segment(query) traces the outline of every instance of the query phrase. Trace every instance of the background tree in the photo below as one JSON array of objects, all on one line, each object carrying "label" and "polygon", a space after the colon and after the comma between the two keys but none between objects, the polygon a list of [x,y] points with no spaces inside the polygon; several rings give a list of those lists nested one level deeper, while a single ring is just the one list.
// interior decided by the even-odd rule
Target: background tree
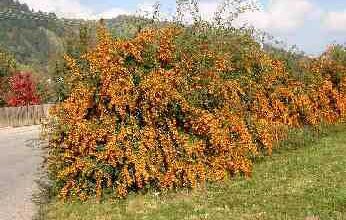
[{"label": "background tree", "polygon": [[41,100],[38,94],[37,93],[37,87],[36,83],[33,79],[31,73],[27,72],[20,72],[15,74],[9,78],[9,83],[10,91],[8,92],[7,99],[7,104],[10,106],[16,106],[14,107],[29,105],[33,105],[40,104]]},{"label": "background tree", "polygon": [[4,100],[6,91],[8,91],[8,85],[7,81],[10,76],[16,68],[16,62],[14,58],[9,54],[3,50],[0,49],[0,107],[4,106],[6,103]]}]

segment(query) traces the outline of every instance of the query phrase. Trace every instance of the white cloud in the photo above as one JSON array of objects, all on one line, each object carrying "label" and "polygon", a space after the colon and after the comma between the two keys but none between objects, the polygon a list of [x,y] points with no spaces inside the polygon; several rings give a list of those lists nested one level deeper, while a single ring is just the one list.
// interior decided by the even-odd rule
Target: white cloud
[{"label": "white cloud", "polygon": [[[102,18],[107,19],[114,18],[120,15],[127,15],[136,13],[136,8],[132,11],[127,10],[119,7],[115,7],[104,10],[106,11],[96,12],[95,9],[90,5],[82,4],[82,0],[22,0],[18,0],[22,3],[26,3],[28,6],[36,11],[50,12],[54,12],[58,17],[70,18],[87,19],[98,19]],[[137,7],[139,9],[138,14],[142,15],[145,13],[152,13],[154,1],[150,0],[145,2],[140,3]]]},{"label": "white cloud", "polygon": [[327,31],[336,32],[342,32],[340,33],[346,32],[346,10],[343,12],[329,12],[324,16],[323,23],[324,27]]},{"label": "white cloud", "polygon": [[[136,14],[142,16],[150,18],[154,15],[154,6],[156,3],[155,1],[149,0],[150,1],[145,1],[140,3],[137,5],[137,9]],[[160,13],[162,13],[161,10]]]},{"label": "white cloud", "polygon": [[124,9],[120,8],[112,8],[108,10],[96,15],[95,17],[98,18],[109,19],[114,18],[120,15],[128,15],[132,13]]},{"label": "white cloud", "polygon": [[256,27],[261,29],[268,30],[276,32],[290,32],[295,30],[303,26],[307,20],[319,18],[320,12],[310,1],[306,0],[271,0],[269,3],[268,9],[264,11],[250,12],[245,14],[241,16],[241,21],[246,21],[250,24]]},{"label": "white cloud", "polygon": [[199,9],[201,14],[202,19],[205,20],[212,20],[216,11],[218,7],[218,2],[208,1],[201,1],[199,5]]},{"label": "white cloud", "polygon": [[[307,21],[312,20],[316,20],[320,19],[322,13],[321,10],[311,3],[310,0],[270,0],[268,6],[265,10],[262,9],[258,11],[251,11],[241,14],[239,18],[235,21],[234,25],[241,26],[248,24],[260,29],[271,32],[286,33],[294,31],[303,26]],[[217,0],[211,1],[206,1],[202,0],[199,5],[199,7],[202,19],[209,21],[213,19],[216,11],[221,1]],[[230,15],[229,13],[233,11],[231,8],[225,10],[226,13],[223,16],[224,18]],[[245,2],[256,4],[256,0],[249,0]],[[258,8],[263,8],[260,4]]]},{"label": "white cloud", "polygon": [[[240,4],[238,8],[246,8],[251,5],[256,5],[256,0],[245,0],[239,1],[239,3],[236,2],[238,1],[229,1],[229,2],[222,0],[200,0],[198,3],[198,8],[201,19],[205,21],[209,21],[213,22],[215,17],[215,13],[219,10],[221,10],[221,18],[222,20],[226,20],[236,13],[236,9],[235,5]],[[183,9],[184,21],[188,23],[192,22],[193,17],[191,13],[195,10],[193,5],[186,5]],[[225,6],[225,8],[222,7]]]},{"label": "white cloud", "polygon": [[61,17],[72,18],[88,18],[92,16],[93,16],[93,10],[81,4],[82,3],[78,0],[26,0],[20,0],[21,3],[25,3],[31,8],[35,10],[38,10],[46,12],[53,12],[57,14],[57,16]]},{"label": "white cloud", "polygon": [[[324,13],[323,18],[321,9],[312,4],[312,0],[270,0],[266,9],[254,12],[248,12],[240,16],[235,25],[249,24],[261,29],[274,33],[290,33],[302,27],[308,21],[313,20],[317,22],[323,22],[326,31],[339,32],[346,32],[346,10],[342,12],[332,12]],[[98,13],[91,5],[83,4],[81,0],[18,0],[22,3],[25,3],[35,10],[47,12],[55,12],[59,17],[72,18],[97,19],[102,18],[113,18],[119,15],[124,15],[135,14],[151,16],[153,11],[153,6],[156,0],[149,0],[143,1],[138,5],[136,9],[130,11],[119,7],[110,8]],[[219,5],[222,0],[201,0],[199,4],[199,8],[202,19],[207,20],[212,20]],[[162,18],[167,18],[171,16],[162,9],[160,13]],[[192,20],[191,15],[185,14],[187,20]],[[251,2],[256,0],[247,0]],[[228,17],[226,12],[225,17]]]}]

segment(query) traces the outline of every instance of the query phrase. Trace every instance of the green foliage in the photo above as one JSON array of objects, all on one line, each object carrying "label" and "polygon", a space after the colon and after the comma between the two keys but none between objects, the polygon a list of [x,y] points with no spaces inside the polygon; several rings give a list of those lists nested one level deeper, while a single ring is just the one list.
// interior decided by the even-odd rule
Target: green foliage
[{"label": "green foliage", "polygon": [[332,46],[329,52],[332,59],[339,63],[343,63],[341,64],[346,65],[346,45],[335,45],[333,46]]},{"label": "green foliage", "polygon": [[15,70],[17,64],[15,59],[9,53],[4,50],[0,48],[0,107],[2,107],[6,105],[5,99],[6,93],[7,92],[9,88],[8,79]]},{"label": "green foliage", "polygon": [[0,78],[2,77],[6,77],[10,76],[10,75],[16,68],[16,61],[14,58],[14,57],[4,50],[0,48]]}]

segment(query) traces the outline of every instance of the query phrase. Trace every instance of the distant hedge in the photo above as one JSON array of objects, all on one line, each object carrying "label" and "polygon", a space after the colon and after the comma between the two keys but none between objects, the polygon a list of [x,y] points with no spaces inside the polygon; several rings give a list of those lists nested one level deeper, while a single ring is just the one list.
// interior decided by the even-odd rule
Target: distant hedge
[{"label": "distant hedge", "polygon": [[144,28],[132,39],[113,39],[103,26],[99,26],[97,46],[78,59],[66,57],[70,72],[69,83],[72,89],[68,99],[53,108],[50,126],[50,132],[48,165],[50,174],[62,198],[78,197],[81,201],[95,196],[100,199],[104,193],[113,193],[118,197],[124,197],[131,191],[136,191],[152,187],[158,189],[169,189],[179,187],[188,187],[193,188],[208,181],[222,181],[238,173],[251,175],[252,165],[251,158],[264,151],[270,153],[277,142],[284,138],[290,128],[316,125],[322,122],[335,123],[346,115],[346,66],[327,54],[315,59],[303,57],[299,62],[301,74],[288,72],[284,62],[264,52],[259,45],[249,35],[216,29],[205,30],[201,32],[188,28],[169,25],[159,28]]}]

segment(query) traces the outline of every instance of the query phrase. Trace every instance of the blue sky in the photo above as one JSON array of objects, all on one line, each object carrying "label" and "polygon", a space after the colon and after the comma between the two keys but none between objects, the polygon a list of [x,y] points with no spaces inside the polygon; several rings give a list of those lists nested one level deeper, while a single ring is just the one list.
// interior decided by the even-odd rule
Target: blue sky
[{"label": "blue sky", "polygon": [[[241,18],[254,26],[271,34],[277,38],[286,42],[290,45],[296,45],[302,50],[309,54],[318,54],[325,49],[328,44],[333,43],[346,43],[346,0],[258,0],[262,6],[262,10],[259,12],[244,14]],[[78,18],[103,18],[115,17],[120,14],[134,14],[141,10],[148,11],[155,0],[68,0],[19,0],[26,3],[32,8],[36,10],[55,12],[61,17]],[[200,9],[202,14],[207,18],[211,17],[220,0],[200,0]],[[171,14],[175,11],[175,0],[160,0],[162,11]]]}]

